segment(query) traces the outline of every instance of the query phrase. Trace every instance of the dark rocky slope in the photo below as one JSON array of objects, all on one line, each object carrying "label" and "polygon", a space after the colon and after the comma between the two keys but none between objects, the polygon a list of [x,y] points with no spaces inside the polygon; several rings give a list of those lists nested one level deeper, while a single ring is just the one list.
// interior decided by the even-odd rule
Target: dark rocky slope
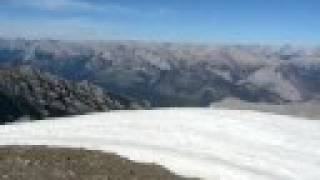
[{"label": "dark rocky slope", "polygon": [[134,109],[143,107],[126,98],[105,91],[99,87],[91,84],[86,81],[76,83],[59,78],[48,73],[44,73],[29,67],[20,67],[13,69],[6,69],[0,70],[0,123],[14,121],[19,118],[24,117],[34,119],[42,119],[46,117],[57,117],[69,115],[77,115],[90,112],[127,109]]}]

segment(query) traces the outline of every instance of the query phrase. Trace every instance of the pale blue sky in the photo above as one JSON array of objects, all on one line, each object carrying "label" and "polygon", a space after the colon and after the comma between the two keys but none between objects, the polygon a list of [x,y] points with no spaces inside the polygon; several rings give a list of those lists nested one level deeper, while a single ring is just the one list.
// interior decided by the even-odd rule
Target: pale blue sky
[{"label": "pale blue sky", "polygon": [[225,43],[278,43],[317,44],[320,40],[320,1],[315,0],[193,0],[76,0],[0,0],[0,37],[9,37],[43,38],[66,39],[85,39],[102,40],[115,39],[138,40],[177,41]]}]

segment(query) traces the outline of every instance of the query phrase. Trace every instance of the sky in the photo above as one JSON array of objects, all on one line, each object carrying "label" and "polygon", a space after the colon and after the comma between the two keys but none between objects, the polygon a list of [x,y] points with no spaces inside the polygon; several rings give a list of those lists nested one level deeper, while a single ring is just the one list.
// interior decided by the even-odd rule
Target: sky
[{"label": "sky", "polygon": [[320,40],[320,0],[314,0],[156,0],[31,0],[0,0],[0,37],[21,37],[31,39],[47,38],[54,39],[83,40],[140,40],[163,41],[194,42],[230,43],[278,43],[317,44]]}]

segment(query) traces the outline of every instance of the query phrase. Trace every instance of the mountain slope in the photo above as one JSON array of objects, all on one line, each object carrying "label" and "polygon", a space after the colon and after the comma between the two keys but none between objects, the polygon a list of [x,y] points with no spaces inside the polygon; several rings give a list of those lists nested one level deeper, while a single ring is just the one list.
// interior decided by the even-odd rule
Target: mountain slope
[{"label": "mountain slope", "polygon": [[103,91],[102,89],[87,82],[76,83],[64,80],[48,73],[41,72],[28,67],[20,67],[20,68],[5,70],[0,70],[0,117],[1,123],[9,121],[14,121],[18,118],[26,116],[33,119],[42,119],[46,117],[56,117],[70,115],[77,115],[90,112],[120,109],[133,109],[141,107],[132,101],[117,95]]},{"label": "mountain slope", "polygon": [[88,41],[78,42],[43,40],[36,41],[22,40],[0,40],[0,66],[4,67],[17,66],[24,64],[52,73],[70,80],[87,80],[108,90],[133,97],[140,100],[147,100],[154,106],[206,106],[213,102],[219,101],[228,97],[233,97],[252,102],[266,102],[274,104],[279,104],[287,102],[295,102],[308,101],[312,99],[319,99],[320,88],[320,57],[317,49],[295,48],[288,46],[234,45],[207,45],[168,43],[159,43],[132,41],[104,41],[98,42]]}]

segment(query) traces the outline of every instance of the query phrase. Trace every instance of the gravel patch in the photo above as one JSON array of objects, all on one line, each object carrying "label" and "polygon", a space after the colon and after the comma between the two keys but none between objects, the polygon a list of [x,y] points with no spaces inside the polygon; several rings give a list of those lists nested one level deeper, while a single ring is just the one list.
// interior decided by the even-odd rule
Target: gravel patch
[{"label": "gravel patch", "polygon": [[0,180],[44,180],[42,179],[50,180],[182,180],[189,179],[175,175],[163,167],[153,164],[140,164],[126,159],[114,154],[97,151],[92,151],[81,149],[50,148],[43,146],[7,146],[3,147],[0,147]]}]

